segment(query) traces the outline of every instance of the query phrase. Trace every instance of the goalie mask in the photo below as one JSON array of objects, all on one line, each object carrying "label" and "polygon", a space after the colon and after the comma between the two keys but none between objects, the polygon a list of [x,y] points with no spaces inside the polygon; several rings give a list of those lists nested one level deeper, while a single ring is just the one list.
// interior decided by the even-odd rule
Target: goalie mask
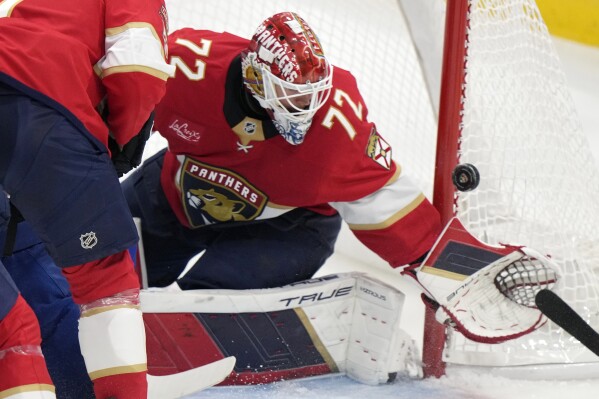
[{"label": "goalie mask", "polygon": [[275,15],[265,20],[258,28],[251,39],[248,49],[242,52],[242,66],[243,80],[246,87],[263,108],[267,110],[279,133],[292,145],[302,144],[316,112],[326,103],[330,93],[332,84],[332,68],[325,57],[318,39],[312,30],[301,17],[291,12],[283,12]]}]

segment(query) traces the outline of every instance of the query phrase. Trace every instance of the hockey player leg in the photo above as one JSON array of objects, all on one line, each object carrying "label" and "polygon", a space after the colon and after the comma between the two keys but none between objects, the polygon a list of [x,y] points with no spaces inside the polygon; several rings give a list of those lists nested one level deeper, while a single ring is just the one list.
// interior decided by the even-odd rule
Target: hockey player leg
[{"label": "hockey player leg", "polygon": [[[8,271],[24,298],[34,311],[40,325],[42,340],[42,349],[48,370],[56,388],[56,396],[60,399],[94,399],[93,387],[88,375],[79,345],[78,334],[79,307],[73,302],[67,282],[41,243],[25,221],[18,225],[13,254],[2,259]],[[0,242],[2,242],[2,233],[0,233]]]},{"label": "hockey player leg", "polygon": [[471,340],[487,343],[497,343],[516,338],[531,332],[545,324],[547,317],[535,306],[535,296],[540,290],[553,288],[558,282],[557,266],[548,258],[527,247],[509,245],[493,246],[482,243],[472,236],[457,219],[452,219],[424,262],[415,270],[407,270],[402,273],[416,278],[428,297],[440,305],[435,316],[440,323],[447,323]]},{"label": "hockey player leg", "polygon": [[41,339],[39,327],[34,314],[21,295],[17,293],[16,288],[10,279],[2,264],[0,264],[0,397],[15,399],[28,395],[37,394],[36,398],[55,399],[54,386],[47,371],[45,361],[40,347]]},{"label": "hockey player leg", "polygon": [[139,308],[139,282],[134,270],[129,252],[125,250],[117,254],[79,266],[64,268],[63,273],[71,286],[74,301],[81,307],[81,317],[79,323],[79,340],[88,373],[94,384],[94,390],[98,399],[114,397],[120,399],[147,399],[145,331],[141,312]]},{"label": "hockey player leg", "polygon": [[26,113],[29,119],[39,121],[39,128],[31,129],[25,124],[16,126],[18,138],[8,171],[2,183],[12,202],[44,242],[50,256],[63,272],[69,283],[74,300],[82,310],[79,335],[82,353],[98,399],[114,396],[119,399],[147,399],[146,363],[143,321],[137,306],[139,283],[126,248],[138,241],[138,237],[111,160],[104,144],[60,113],[36,102],[23,101],[18,112]]}]

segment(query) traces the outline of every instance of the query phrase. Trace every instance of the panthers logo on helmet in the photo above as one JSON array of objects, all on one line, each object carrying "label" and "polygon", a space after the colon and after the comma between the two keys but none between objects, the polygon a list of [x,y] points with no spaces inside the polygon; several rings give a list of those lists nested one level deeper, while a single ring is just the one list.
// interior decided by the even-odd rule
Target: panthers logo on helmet
[{"label": "panthers logo on helmet", "polygon": [[242,75],[244,83],[257,95],[263,97],[264,95],[263,77],[260,71],[254,67],[253,63],[255,62],[256,54],[250,54],[243,59],[242,66]]},{"label": "panthers logo on helmet", "polygon": [[293,14],[295,18],[298,22],[301,27],[304,34],[311,48],[313,53],[317,56],[324,57],[324,52],[318,38],[311,28],[307,24],[303,19],[296,14]]}]

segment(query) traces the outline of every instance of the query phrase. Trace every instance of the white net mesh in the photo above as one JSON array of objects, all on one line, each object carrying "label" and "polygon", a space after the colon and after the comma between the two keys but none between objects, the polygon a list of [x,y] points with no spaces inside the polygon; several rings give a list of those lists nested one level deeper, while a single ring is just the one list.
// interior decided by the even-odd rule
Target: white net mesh
[{"label": "white net mesh", "polygon": [[[597,278],[599,234],[598,181],[594,161],[574,108],[559,61],[536,4],[530,0],[475,0],[470,2],[466,71],[466,84],[464,94],[460,162],[473,164],[478,168],[481,178],[479,187],[473,191],[459,194],[457,200],[457,214],[466,227],[483,241],[493,244],[502,243],[523,244],[550,255],[560,267],[561,280],[556,291],[595,328],[599,328]],[[539,331],[501,345],[477,345],[456,334],[451,335],[445,357],[446,361],[467,364],[495,365],[562,362],[595,361],[596,357],[558,327],[550,323]]]}]

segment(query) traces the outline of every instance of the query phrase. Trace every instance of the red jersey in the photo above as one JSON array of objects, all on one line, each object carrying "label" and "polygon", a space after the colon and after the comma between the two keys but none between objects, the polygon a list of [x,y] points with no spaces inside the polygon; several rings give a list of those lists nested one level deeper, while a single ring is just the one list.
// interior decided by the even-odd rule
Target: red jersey
[{"label": "red jersey", "polygon": [[239,53],[248,46],[249,41],[230,34],[185,28],[169,36],[170,62],[178,68],[167,84],[167,93],[156,109],[155,128],[169,141],[161,177],[161,184],[171,206],[182,224],[191,228],[197,228],[214,223],[250,221],[275,217],[298,207],[306,208],[323,214],[339,213],[361,241],[393,266],[403,265],[416,259],[430,249],[440,229],[439,215],[422,193],[409,180],[391,158],[391,148],[367,118],[368,112],[353,76],[343,69],[334,68],[332,91],[328,101],[316,114],[304,142],[296,146],[290,144],[278,133],[269,118],[255,113],[241,98],[244,94]]},{"label": "red jersey", "polygon": [[[164,93],[166,79],[175,69],[166,63],[167,14],[163,0],[101,0],[95,1],[63,0],[57,1],[35,0],[5,0],[0,3],[0,81],[29,95],[60,111],[76,123],[80,124],[102,142],[107,143],[108,127],[118,143],[124,144],[137,134]],[[99,102],[106,97],[110,113],[107,127],[96,110]]]}]

